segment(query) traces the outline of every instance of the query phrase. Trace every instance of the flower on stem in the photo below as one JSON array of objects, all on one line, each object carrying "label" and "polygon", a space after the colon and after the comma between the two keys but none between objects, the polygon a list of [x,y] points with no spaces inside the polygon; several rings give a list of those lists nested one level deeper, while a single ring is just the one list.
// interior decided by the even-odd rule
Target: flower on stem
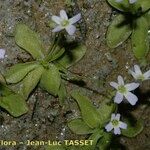
[{"label": "flower on stem", "polygon": [[139,66],[138,65],[134,65],[134,70],[129,70],[129,72],[133,77],[135,80],[141,80],[142,81],[150,79],[150,70],[146,71],[148,72],[142,73],[142,72]]},{"label": "flower on stem", "polygon": [[60,17],[56,16],[52,16],[52,20],[57,24],[59,25],[53,29],[52,32],[58,32],[64,29],[68,32],[69,35],[73,35],[75,33],[76,29],[76,27],[72,24],[74,24],[80,20],[81,19],[81,15],[80,13],[69,19],[65,10],[61,10],[60,13]]},{"label": "flower on stem", "polygon": [[5,57],[5,49],[0,49],[0,59],[4,59]]},{"label": "flower on stem", "polygon": [[[129,3],[132,4],[138,1],[136,0],[129,0]],[[122,2],[124,0],[116,0],[116,2]]]},{"label": "flower on stem", "polygon": [[130,92],[131,91],[135,90],[138,86],[139,88],[139,83],[134,83],[124,84],[124,81],[122,76],[118,76],[118,83],[114,82],[110,82],[110,85],[116,89],[117,90],[114,100],[115,103],[119,104],[123,101],[124,97],[126,98],[131,105],[135,105],[138,100],[137,96]]},{"label": "flower on stem", "polygon": [[106,131],[109,132],[113,129],[114,129],[114,133],[115,135],[120,134],[121,134],[121,132],[120,128],[123,129],[127,129],[127,124],[121,121],[120,120],[120,114],[114,114],[114,112],[111,116],[111,120],[105,127]]}]

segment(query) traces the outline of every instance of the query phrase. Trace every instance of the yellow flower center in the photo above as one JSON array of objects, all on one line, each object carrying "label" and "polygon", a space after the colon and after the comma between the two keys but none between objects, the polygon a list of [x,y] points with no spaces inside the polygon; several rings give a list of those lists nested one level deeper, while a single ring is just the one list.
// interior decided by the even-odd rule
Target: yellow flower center
[{"label": "yellow flower center", "polygon": [[119,125],[119,121],[115,119],[111,121],[112,125],[114,126],[118,126]]},{"label": "yellow flower center", "polygon": [[67,20],[63,20],[61,23],[62,26],[65,27],[69,25],[69,21]]}]

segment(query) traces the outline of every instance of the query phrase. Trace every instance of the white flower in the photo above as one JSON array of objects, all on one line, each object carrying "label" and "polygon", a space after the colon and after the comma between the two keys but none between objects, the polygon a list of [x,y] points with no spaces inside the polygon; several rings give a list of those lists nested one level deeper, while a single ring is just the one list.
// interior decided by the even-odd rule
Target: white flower
[{"label": "white flower", "polygon": [[122,76],[118,76],[118,83],[114,82],[110,82],[110,85],[116,89],[117,89],[117,92],[115,96],[114,101],[115,103],[119,104],[123,101],[124,97],[126,98],[131,105],[135,105],[138,100],[137,96],[130,92],[131,91],[135,90],[138,86],[139,88],[139,83],[130,83],[125,85]]},{"label": "white flower", "polygon": [[111,116],[111,120],[105,127],[106,131],[109,132],[113,129],[114,129],[114,133],[115,135],[120,134],[121,134],[121,132],[120,128],[125,129],[127,129],[127,124],[121,121],[120,120],[120,114],[115,114],[117,115],[113,114]]},{"label": "white flower", "polygon": [[0,59],[4,59],[5,57],[5,49],[0,49]]},{"label": "white flower", "polygon": [[52,16],[52,20],[57,24],[59,25],[51,31],[54,32],[58,32],[64,29],[68,32],[69,35],[73,35],[75,33],[76,29],[76,27],[72,24],[74,24],[80,20],[81,19],[81,15],[80,13],[69,19],[68,18],[68,17],[65,10],[61,10],[60,13],[60,17],[56,16]]},{"label": "white flower", "polygon": [[[129,3],[132,4],[138,1],[136,0],[129,0]],[[116,2],[122,2],[124,0],[116,0]]]},{"label": "white flower", "polygon": [[135,80],[141,80],[142,81],[150,79],[150,70],[146,71],[148,72],[142,73],[142,72],[139,66],[138,65],[134,65],[134,70],[129,70],[129,73],[133,76]]}]

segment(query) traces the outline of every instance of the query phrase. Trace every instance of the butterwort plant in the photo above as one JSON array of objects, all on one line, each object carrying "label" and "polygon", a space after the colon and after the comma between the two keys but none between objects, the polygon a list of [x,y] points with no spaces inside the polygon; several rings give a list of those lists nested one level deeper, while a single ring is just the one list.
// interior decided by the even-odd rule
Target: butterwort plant
[{"label": "butterwort plant", "polygon": [[[68,122],[68,127],[75,133],[81,135],[87,135],[88,139],[93,140],[93,145],[88,147],[90,150],[94,150],[97,149],[102,150],[109,149],[110,145],[111,142],[115,135],[122,135],[128,137],[134,137],[138,135],[143,129],[143,125],[141,121],[140,120],[136,121],[133,124],[132,119],[134,118],[130,119],[124,116],[123,115],[121,120],[121,115],[118,113],[116,113],[118,108],[116,104],[111,101],[113,94],[111,94],[110,98],[104,98],[101,103],[99,107],[95,107],[89,99],[89,98],[85,96],[81,93],[77,91],[72,91],[71,95],[76,101],[77,102],[81,112],[81,115],[75,118]],[[83,150],[87,148],[87,147],[88,146],[82,147]],[[113,132],[110,131],[114,130],[113,131]]]},{"label": "butterwort plant", "polygon": [[64,95],[65,91],[64,82],[61,78],[63,72],[69,67],[80,60],[84,55],[86,51],[86,47],[83,45],[77,45],[72,48],[68,47],[66,48],[59,44],[59,40],[61,39],[61,36],[57,36],[55,41],[50,48],[46,51],[44,44],[37,33],[30,29],[27,25],[23,24],[18,24],[16,27],[15,36],[15,40],[17,45],[24,50],[30,54],[33,60],[29,62],[15,64],[6,71],[5,76],[5,77],[7,84],[19,84],[20,88],[20,94],[22,94],[25,99],[27,99],[34,88],[38,85],[43,89],[55,96],[59,96],[62,98]]},{"label": "butterwort plant", "polygon": [[117,10],[118,10],[119,14],[116,15],[110,24],[106,35],[107,45],[111,48],[116,48],[129,38],[131,38],[131,40],[133,52],[136,58],[142,62],[144,62],[147,55],[149,51],[149,42],[148,33],[150,26],[150,1],[148,0],[107,0],[110,5]]}]

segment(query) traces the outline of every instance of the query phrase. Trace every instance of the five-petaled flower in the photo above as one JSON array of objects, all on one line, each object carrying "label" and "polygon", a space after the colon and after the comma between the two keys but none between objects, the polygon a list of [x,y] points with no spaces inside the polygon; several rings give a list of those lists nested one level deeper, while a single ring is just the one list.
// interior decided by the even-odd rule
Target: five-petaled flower
[{"label": "five-petaled flower", "polygon": [[135,80],[141,80],[142,81],[150,79],[150,70],[146,71],[148,72],[142,73],[142,72],[139,66],[138,65],[134,65],[134,70],[129,70],[129,72],[133,77]]},{"label": "five-petaled flower", "polygon": [[123,101],[124,97],[126,98],[131,105],[135,105],[138,100],[137,96],[130,92],[131,91],[135,90],[138,86],[139,88],[139,83],[134,83],[124,84],[124,80],[123,80],[122,76],[118,76],[118,83],[114,82],[110,82],[110,85],[116,89],[117,90],[114,100],[115,103],[119,104]]},{"label": "five-petaled flower", "polygon": [[106,131],[109,132],[113,129],[114,129],[114,133],[115,135],[120,134],[121,134],[121,132],[120,128],[125,129],[127,129],[127,124],[121,121],[120,120],[120,114],[114,114],[114,112],[111,116],[111,120],[105,127]]},{"label": "five-petaled flower", "polygon": [[61,10],[60,13],[60,17],[56,16],[52,16],[52,20],[57,24],[59,25],[53,29],[52,32],[58,32],[64,29],[68,32],[69,35],[73,35],[75,33],[76,29],[76,27],[72,24],[74,24],[80,20],[81,19],[81,15],[80,13],[69,19],[65,10]]},{"label": "five-petaled flower", "polygon": [[4,59],[5,57],[5,49],[0,49],[0,59]]},{"label": "five-petaled flower", "polygon": [[[132,4],[138,1],[136,0],[129,0],[129,3]],[[116,2],[122,2],[124,0],[116,0]]]}]

